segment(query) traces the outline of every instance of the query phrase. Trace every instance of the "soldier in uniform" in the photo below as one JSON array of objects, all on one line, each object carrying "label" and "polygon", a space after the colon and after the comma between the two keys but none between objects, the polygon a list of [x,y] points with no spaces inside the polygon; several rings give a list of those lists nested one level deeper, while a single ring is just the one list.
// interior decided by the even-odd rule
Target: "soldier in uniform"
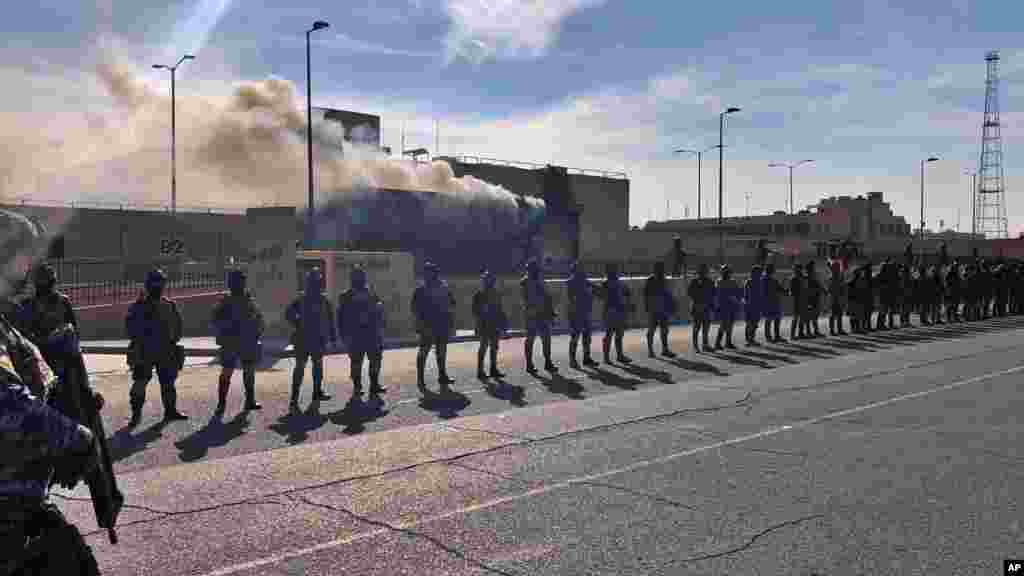
[{"label": "soldier in uniform", "polygon": [[326,401],[332,397],[323,391],[323,357],[328,346],[337,340],[334,312],[328,298],[323,294],[324,286],[323,278],[319,270],[315,268],[308,273],[305,280],[304,293],[290,304],[284,316],[293,327],[292,342],[295,356],[289,410],[296,414],[299,410],[298,400],[307,363],[312,359],[313,402]]},{"label": "soldier in uniform", "polygon": [[442,281],[437,265],[427,261],[424,265],[424,282],[413,292],[412,307],[416,319],[417,331],[420,337],[419,350],[417,357],[417,384],[422,393],[427,390],[424,377],[426,360],[431,348],[435,349],[439,383],[441,392],[447,392],[454,381],[447,375],[446,358],[447,345],[453,329],[455,300],[446,282]]},{"label": "soldier in uniform", "polygon": [[720,277],[716,286],[717,308],[720,320],[719,328],[716,335],[716,350],[721,350],[723,337],[725,337],[725,348],[736,349],[732,342],[732,337],[734,324],[742,308],[742,289],[733,277],[731,268],[727,265],[722,265],[720,269]]},{"label": "soldier in uniform", "polygon": [[933,266],[929,269],[930,279],[930,286],[932,318],[933,324],[941,325],[945,323],[943,320],[943,309],[945,298],[945,283],[939,266]]},{"label": "soldier in uniform", "polygon": [[605,364],[611,364],[610,353],[613,340],[617,354],[617,360],[621,363],[628,364],[633,361],[623,353],[623,340],[628,316],[633,307],[628,288],[620,279],[617,266],[609,263],[606,267],[606,277],[597,294],[604,300],[604,315],[606,330],[602,343],[604,360]]},{"label": "soldier in uniform", "polygon": [[786,293],[786,289],[776,276],[776,269],[774,263],[768,263],[765,268],[764,286],[765,290],[764,309],[766,341],[776,343],[783,342],[780,332],[780,327],[783,307],[782,300]]},{"label": "soldier in uniform", "polygon": [[806,318],[807,332],[809,336],[818,337],[822,337],[823,335],[820,330],[819,320],[821,311],[821,303],[824,292],[824,289],[816,272],[816,263],[812,260],[806,263],[806,281],[807,299]]},{"label": "soldier in uniform", "polygon": [[829,331],[831,336],[842,335],[846,334],[843,328],[843,300],[845,289],[845,284],[842,269],[842,262],[838,259],[833,259],[830,263],[830,274],[828,291],[830,304]]},{"label": "soldier in uniform", "polygon": [[803,267],[795,263],[789,286],[789,293],[792,298],[792,315],[790,333],[790,339],[794,340],[805,338],[805,327],[803,321],[804,311],[807,305],[806,298],[804,271]]},{"label": "soldier in uniform", "polygon": [[947,308],[946,310],[947,322],[951,323],[961,321],[960,312],[960,307],[962,296],[960,289],[960,265],[958,261],[954,260],[946,272],[946,276],[945,281],[947,297]]},{"label": "soldier in uniform", "polygon": [[665,266],[663,262],[655,262],[653,273],[646,281],[644,288],[644,302],[648,317],[647,341],[649,357],[654,358],[654,335],[656,330],[660,332],[660,337],[662,348],[662,355],[669,358],[673,358],[677,355],[668,347],[669,324],[676,310],[676,303],[667,283],[665,273]]},{"label": "soldier in uniform", "polygon": [[[92,431],[68,418],[46,403],[47,397],[53,390],[55,377],[36,346],[20,333],[4,315],[0,320],[0,455],[0,536],[0,574],[19,573],[40,573],[98,575],[99,571],[94,555],[77,528],[66,520],[60,510],[48,499],[51,481],[68,489],[74,488],[78,481],[99,464],[100,456]],[[27,538],[34,536],[37,531],[47,539],[41,543],[43,566],[23,566]]]},{"label": "soldier in uniform", "polygon": [[338,334],[345,346],[350,359],[350,372],[353,385],[353,397],[362,397],[362,370],[364,359],[369,360],[370,398],[379,398],[385,391],[380,382],[380,375],[383,351],[384,305],[382,301],[368,284],[367,274],[360,266],[352,270],[349,289],[339,295],[337,310]]},{"label": "soldier in uniform", "polygon": [[583,350],[583,365],[590,367],[596,366],[597,362],[592,359],[591,346],[592,316],[594,293],[594,288],[588,279],[585,272],[578,263],[574,263],[571,276],[568,282],[569,320],[571,333],[569,345],[570,359],[570,366],[577,370],[581,367],[577,362],[576,351],[579,342],[582,338]]},{"label": "soldier in uniform", "polygon": [[557,368],[551,358],[551,329],[555,316],[555,312],[551,296],[547,291],[541,272],[539,264],[535,261],[530,261],[527,265],[527,275],[520,280],[520,286],[526,324],[526,338],[524,344],[524,353],[528,372],[532,374],[537,371],[533,362],[533,350],[535,339],[539,336],[541,340],[546,371],[557,372]]},{"label": "soldier in uniform", "polygon": [[21,315],[20,322],[24,330],[24,334],[38,347],[45,353],[45,344],[47,339],[54,331],[62,326],[69,324],[77,328],[77,319],[69,298],[56,290],[56,274],[52,266],[44,264],[36,268],[34,275],[35,295],[21,304]]},{"label": "soldier in uniform", "polygon": [[255,399],[255,367],[261,358],[262,348],[261,340],[265,326],[263,316],[251,294],[246,289],[246,273],[241,270],[232,270],[228,276],[229,293],[222,298],[215,307],[212,316],[212,322],[220,349],[220,357],[222,368],[218,389],[218,403],[215,411],[216,415],[223,415],[233,373],[241,362],[245,397],[244,409],[248,411],[263,408]]},{"label": "soldier in uniform", "polygon": [[900,264],[900,280],[899,293],[901,301],[900,312],[901,326],[909,326],[914,300],[914,283],[913,272],[910,266],[906,264]]},{"label": "soldier in uniform", "polygon": [[757,346],[756,335],[763,312],[764,304],[764,279],[762,275],[762,269],[760,265],[754,265],[751,270],[750,275],[744,287],[744,298],[746,318],[745,333],[745,342],[751,346]]},{"label": "soldier in uniform", "polygon": [[174,302],[162,296],[167,277],[161,270],[155,269],[148,273],[144,285],[145,291],[129,309],[126,321],[126,330],[130,341],[128,359],[133,381],[130,394],[132,415],[129,426],[134,427],[138,425],[145,400],[147,386],[155,368],[160,385],[165,421],[188,419],[177,410],[175,382],[182,365],[178,343],[182,337],[182,318]]},{"label": "soldier in uniform", "polygon": [[688,284],[687,293],[691,303],[690,310],[692,325],[692,331],[691,344],[695,352],[699,353],[701,349],[699,342],[703,342],[703,348],[706,352],[710,349],[709,340],[709,330],[714,311],[715,295],[715,288],[714,283],[709,276],[709,266],[705,263],[701,263],[698,269],[698,275]]},{"label": "soldier in uniform", "polygon": [[486,269],[481,276],[482,287],[474,294],[472,302],[472,310],[476,323],[476,331],[479,338],[477,377],[484,380],[489,376],[485,370],[485,358],[490,351],[490,363],[491,369],[489,373],[490,378],[500,378],[505,375],[498,370],[497,361],[501,336],[507,328],[508,321],[502,306],[501,296],[496,289],[496,276]]}]

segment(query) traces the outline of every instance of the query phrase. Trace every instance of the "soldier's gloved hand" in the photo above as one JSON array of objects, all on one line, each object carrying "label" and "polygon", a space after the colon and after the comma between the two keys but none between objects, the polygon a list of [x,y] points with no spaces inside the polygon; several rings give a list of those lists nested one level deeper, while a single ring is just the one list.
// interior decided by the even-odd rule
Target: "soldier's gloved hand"
[{"label": "soldier's gloved hand", "polygon": [[105,400],[102,395],[98,392],[94,392],[94,398],[97,411],[101,411],[105,404]]},{"label": "soldier's gloved hand", "polygon": [[59,459],[56,464],[54,474],[54,481],[67,489],[73,489],[80,479],[92,471],[99,464],[99,452],[93,433],[86,427],[78,425],[73,441],[66,451]]}]

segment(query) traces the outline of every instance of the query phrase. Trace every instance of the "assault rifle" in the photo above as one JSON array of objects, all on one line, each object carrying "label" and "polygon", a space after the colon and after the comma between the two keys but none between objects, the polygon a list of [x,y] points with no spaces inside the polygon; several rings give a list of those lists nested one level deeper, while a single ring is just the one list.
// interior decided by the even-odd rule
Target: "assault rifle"
[{"label": "assault rifle", "polygon": [[43,355],[59,378],[58,386],[48,396],[47,402],[63,414],[92,431],[97,443],[100,457],[98,466],[85,476],[84,481],[89,489],[98,526],[107,529],[109,541],[115,545],[118,539],[115,529],[117,519],[125,498],[118,488],[112,465],[107,437],[93,392],[80,348],[78,335],[74,326],[67,324],[51,332],[44,346]]}]

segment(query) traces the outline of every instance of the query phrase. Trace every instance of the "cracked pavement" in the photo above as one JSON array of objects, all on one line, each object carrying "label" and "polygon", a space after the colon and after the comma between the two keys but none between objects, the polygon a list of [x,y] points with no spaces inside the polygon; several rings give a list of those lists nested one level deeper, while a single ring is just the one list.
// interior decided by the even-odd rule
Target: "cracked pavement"
[{"label": "cracked pavement", "polygon": [[[275,380],[287,381],[287,372],[262,372],[261,400],[268,408],[233,424],[184,423],[136,430],[134,443],[122,437],[118,471],[127,502],[119,524],[120,545],[111,546],[96,525],[84,487],[58,497],[61,508],[88,535],[104,574],[230,575],[285,574],[989,574],[1024,549],[1020,500],[1024,458],[1017,441],[1024,429],[1024,403],[1018,385],[1024,372],[1024,319],[1000,319],[974,326],[946,326],[762,347],[747,351],[653,360],[632,350],[636,365],[532,379],[507,362],[508,385],[523,390],[510,396],[472,387],[465,374],[475,370],[475,351],[468,344],[452,352],[462,408],[453,411],[416,398],[397,364],[377,418],[354,418],[345,398],[328,401],[299,420],[281,418]],[[212,369],[187,371],[182,396],[196,414],[216,377]],[[108,375],[98,382],[106,394],[125,383]],[[331,358],[327,370],[344,374],[339,358]],[[119,402],[115,397],[106,418],[118,418]],[[408,352],[392,350],[396,363]]]}]

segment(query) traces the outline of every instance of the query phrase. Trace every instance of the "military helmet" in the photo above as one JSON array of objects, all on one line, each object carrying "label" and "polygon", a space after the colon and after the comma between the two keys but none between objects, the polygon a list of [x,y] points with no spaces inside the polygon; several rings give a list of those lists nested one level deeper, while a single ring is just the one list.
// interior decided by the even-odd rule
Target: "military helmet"
[{"label": "military helmet", "polygon": [[36,268],[33,276],[36,283],[56,282],[56,272],[52,265],[45,263]]},{"label": "military helmet", "polygon": [[228,275],[227,282],[229,289],[232,289],[237,286],[241,286],[247,279],[247,275],[245,271],[240,269],[235,269],[230,271]]}]

